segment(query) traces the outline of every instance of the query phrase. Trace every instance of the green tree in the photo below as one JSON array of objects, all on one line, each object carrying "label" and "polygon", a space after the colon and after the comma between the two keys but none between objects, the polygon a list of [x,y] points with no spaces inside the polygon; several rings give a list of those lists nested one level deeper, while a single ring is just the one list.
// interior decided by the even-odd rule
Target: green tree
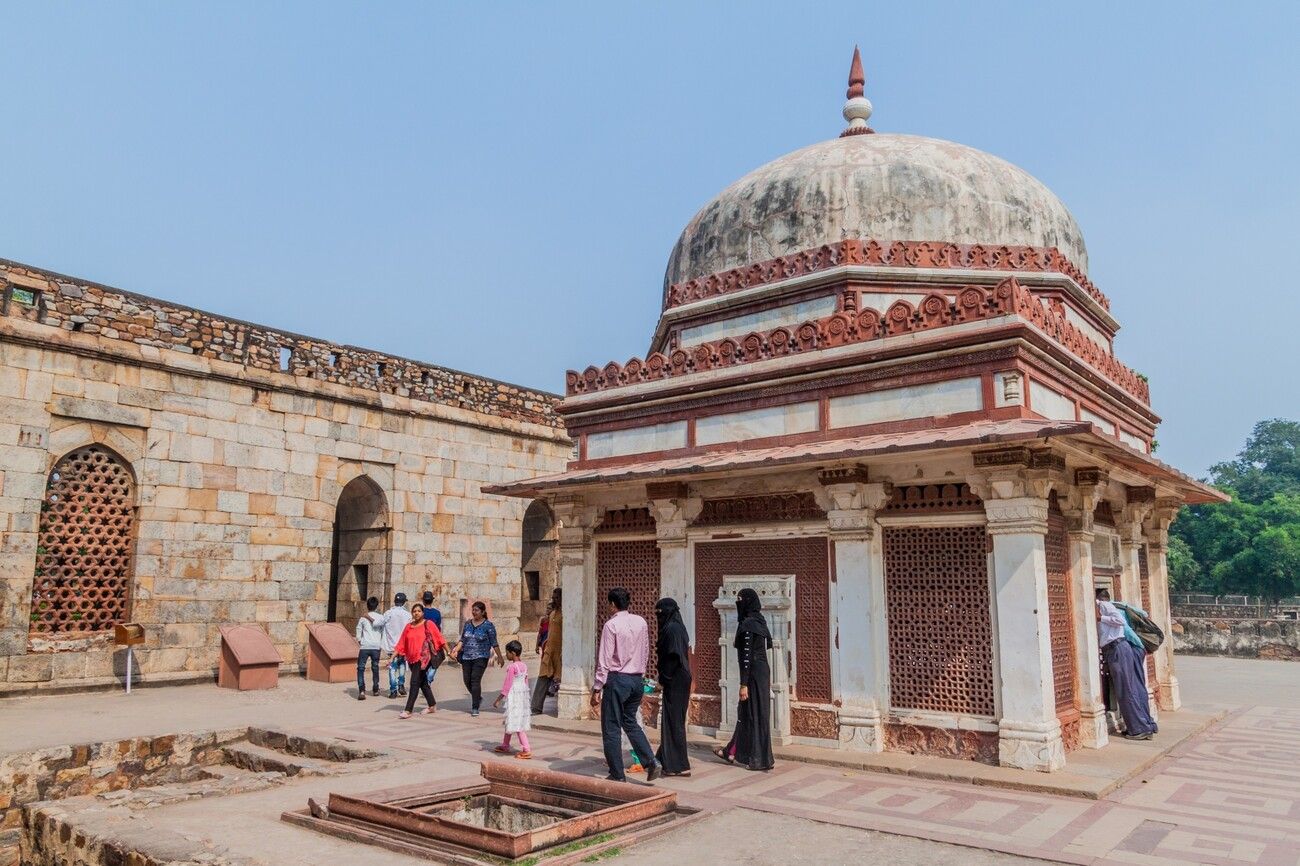
[{"label": "green tree", "polygon": [[1300,422],[1278,419],[1269,419],[1256,424],[1244,448],[1234,460],[1211,466],[1211,479],[1216,486],[1229,489],[1240,499],[1258,504],[1277,494],[1300,494]]},{"label": "green tree", "polygon": [[1215,465],[1211,470],[1211,482],[1235,497],[1229,503],[1185,507],[1172,527],[1169,552],[1170,580],[1180,589],[1200,589],[1213,593],[1237,592],[1275,599],[1300,593],[1300,422],[1274,419],[1257,423],[1243,450],[1233,460]]}]

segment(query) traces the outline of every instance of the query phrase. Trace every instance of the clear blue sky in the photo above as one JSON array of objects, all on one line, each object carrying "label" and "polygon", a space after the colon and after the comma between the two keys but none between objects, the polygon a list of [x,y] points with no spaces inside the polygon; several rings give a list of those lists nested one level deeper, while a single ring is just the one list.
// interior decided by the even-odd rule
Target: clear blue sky
[{"label": "clear blue sky", "polygon": [[559,391],[565,369],[643,353],[657,316],[665,259],[681,227],[702,204],[740,175],[792,149],[836,135],[853,42],[862,45],[876,129],[950,138],[1002,156],[1042,179],[1071,207],[1089,242],[1092,275],[1123,324],[1117,354],[1151,379],[1163,458],[1195,474],[1236,452],[1256,419],[1300,416],[1296,363],[1300,258],[1299,3],[642,3],[34,3],[5,1],[1,9],[0,255],[236,317]]}]

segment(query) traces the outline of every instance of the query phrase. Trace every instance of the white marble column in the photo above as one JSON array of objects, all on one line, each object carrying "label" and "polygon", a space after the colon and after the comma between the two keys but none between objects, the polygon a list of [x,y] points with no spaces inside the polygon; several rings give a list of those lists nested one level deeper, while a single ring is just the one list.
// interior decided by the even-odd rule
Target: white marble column
[{"label": "white marble column", "polygon": [[1163,711],[1177,711],[1181,706],[1179,684],[1175,672],[1171,613],[1169,599],[1169,579],[1167,558],[1168,528],[1179,512],[1181,505],[1180,500],[1159,498],[1147,526],[1147,545],[1151,595],[1151,618],[1164,631],[1165,641],[1155,654],[1157,683],[1156,698],[1159,709]]},{"label": "white marble column", "polygon": [[[1116,522],[1121,544],[1121,562],[1120,589],[1121,601],[1139,608],[1145,608],[1141,590],[1140,559],[1142,548],[1146,542],[1143,532],[1143,523],[1152,510],[1151,501],[1127,503]],[[1153,719],[1158,719],[1157,683],[1148,676],[1147,687],[1150,711]],[[1148,570],[1150,578],[1150,558],[1148,553]]]},{"label": "white marble column", "polygon": [[596,579],[593,534],[598,512],[576,497],[563,497],[552,501],[551,505],[559,523],[557,553],[559,576],[559,585],[563,588],[562,607],[564,620],[561,683],[558,696],[558,717],[569,719],[591,718],[590,698],[595,666]]},{"label": "white marble column", "polygon": [[[679,495],[672,498],[651,500],[651,509],[655,517],[657,545],[660,552],[660,572],[661,596],[676,599],[690,639],[691,647],[695,646],[696,618],[696,604],[693,574],[693,565],[690,560],[686,530],[702,509],[703,499],[686,496],[685,485],[681,485]],[[713,599],[704,599],[704,605],[710,606]]]},{"label": "white marble column", "polygon": [[1068,532],[1072,590],[1071,594],[1076,676],[1075,687],[1080,715],[1080,741],[1085,748],[1100,748],[1108,744],[1108,731],[1102,692],[1093,572],[1092,545],[1095,537],[1089,514],[1085,524],[1076,524],[1072,518]]},{"label": "white marble column", "polygon": [[1052,674],[1045,546],[1048,506],[1046,496],[1021,495],[984,500],[989,532],[993,540],[993,562],[1001,704],[999,724],[999,763],[1006,766],[1043,771],[1060,770],[1066,763],[1059,721],[1056,716]]},{"label": "white marble column", "polygon": [[884,750],[884,716],[887,705],[888,671],[888,649],[882,549],[874,513],[888,500],[887,484],[858,482],[825,484],[824,491],[829,499],[828,522],[835,560],[834,607],[835,611],[833,669],[836,695],[840,704],[839,717],[841,746],[848,750],[877,753]]}]

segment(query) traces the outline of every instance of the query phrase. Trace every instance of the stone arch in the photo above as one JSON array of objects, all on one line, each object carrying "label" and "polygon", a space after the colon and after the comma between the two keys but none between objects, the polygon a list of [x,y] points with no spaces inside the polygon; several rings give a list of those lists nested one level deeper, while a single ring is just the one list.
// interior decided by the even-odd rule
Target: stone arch
[{"label": "stone arch", "polygon": [[382,488],[367,475],[358,474],[343,486],[336,505],[333,532],[327,619],[332,622],[339,622],[351,631],[360,616],[364,615],[366,598],[371,594],[385,599],[389,593],[389,577],[391,558],[389,533],[390,525],[388,500]]},{"label": "stone arch", "polygon": [[520,572],[520,632],[532,632],[537,629],[541,618],[546,612],[550,596],[557,582],[556,549],[558,527],[553,512],[543,500],[535,500],[528,505],[523,518],[521,534],[522,538]]},{"label": "stone arch", "polygon": [[132,465],[119,453],[96,441],[72,449],[55,461],[49,473],[40,511],[29,621],[29,645],[44,639],[76,638],[102,634],[128,618],[131,598],[131,580],[137,524],[138,484]]}]

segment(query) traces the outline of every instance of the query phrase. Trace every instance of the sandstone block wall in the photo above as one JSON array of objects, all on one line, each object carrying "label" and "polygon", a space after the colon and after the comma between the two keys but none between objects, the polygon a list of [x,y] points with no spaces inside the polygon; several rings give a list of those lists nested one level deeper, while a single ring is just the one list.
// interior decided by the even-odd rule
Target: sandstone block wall
[{"label": "sandstone block wall", "polygon": [[[288,666],[301,662],[307,623],[327,618],[336,511],[345,486],[361,478],[387,510],[364,531],[371,594],[434,590],[446,615],[457,617],[461,598],[487,598],[503,635],[517,630],[521,593],[522,521],[527,502],[481,494],[480,486],[562,469],[572,449],[553,413],[553,395],[240,323],[0,261],[0,653],[0,682],[27,689],[32,684],[106,680],[123,675],[125,657],[103,636],[68,641],[34,636],[29,628],[41,506],[50,470],[64,454],[93,442],[109,448],[128,464],[136,482],[136,533],[129,618],[146,626],[147,643],[136,654],[144,678],[205,675],[215,670],[219,624],[250,621],[264,625]],[[280,349],[288,343],[287,369],[281,369]]]}]

